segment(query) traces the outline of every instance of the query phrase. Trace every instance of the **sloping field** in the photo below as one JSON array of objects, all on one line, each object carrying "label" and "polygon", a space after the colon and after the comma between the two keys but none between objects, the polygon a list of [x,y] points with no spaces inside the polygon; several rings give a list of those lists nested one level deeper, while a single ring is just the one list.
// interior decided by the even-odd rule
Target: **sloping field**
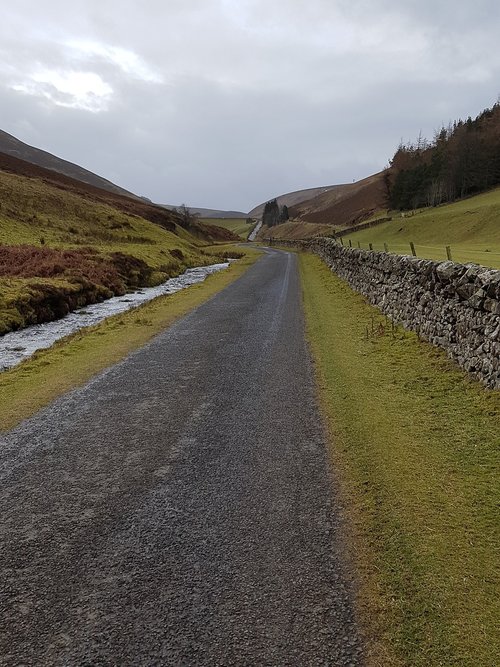
[{"label": "sloping field", "polygon": [[200,221],[207,226],[217,225],[215,226],[228,230],[242,239],[246,240],[250,231],[254,228],[255,224],[247,224],[246,219],[236,218],[201,218]]},{"label": "sloping field", "polygon": [[263,241],[270,238],[277,239],[290,239],[299,240],[306,239],[318,236],[330,236],[334,231],[334,227],[330,225],[310,223],[302,221],[289,221],[270,228],[266,226],[262,227],[258,235],[259,240]]},{"label": "sloping field", "polygon": [[[342,185],[331,185],[327,186],[306,189],[283,194],[276,197],[277,201],[280,206],[286,205],[288,207],[294,206],[304,201],[309,200],[317,196],[330,191],[339,191],[348,186]],[[248,215],[249,217],[262,218],[265,202],[264,202],[251,210]]]},{"label": "sloping field", "polygon": [[318,195],[289,207],[289,212],[292,219],[298,218],[307,222],[323,224],[330,224],[337,228],[348,227],[369,218],[386,207],[386,186],[384,180],[384,172],[380,172],[358,182],[333,188]]},{"label": "sloping field", "polygon": [[343,239],[345,244],[350,239],[355,247],[358,243],[366,249],[371,242],[375,250],[383,250],[386,242],[390,251],[403,254],[410,254],[410,241],[414,242],[418,256],[435,260],[446,259],[446,246],[450,245],[453,260],[464,263],[472,262],[500,269],[500,187],[489,192],[448,205],[423,210],[412,217],[401,217],[400,213],[393,213],[391,221],[369,229],[354,233]]}]

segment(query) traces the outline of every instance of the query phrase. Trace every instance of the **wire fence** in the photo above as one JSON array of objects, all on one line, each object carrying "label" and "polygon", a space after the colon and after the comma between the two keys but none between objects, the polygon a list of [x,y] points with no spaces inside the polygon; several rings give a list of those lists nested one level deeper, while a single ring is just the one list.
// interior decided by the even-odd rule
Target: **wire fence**
[{"label": "wire fence", "polygon": [[500,250],[494,249],[465,248],[460,246],[442,245],[430,245],[415,243],[412,241],[405,243],[379,242],[362,242],[343,237],[338,239],[338,242],[345,246],[355,248],[405,255],[412,255],[423,259],[442,260],[440,261],[449,260],[461,263],[474,263],[493,268],[500,268]]}]

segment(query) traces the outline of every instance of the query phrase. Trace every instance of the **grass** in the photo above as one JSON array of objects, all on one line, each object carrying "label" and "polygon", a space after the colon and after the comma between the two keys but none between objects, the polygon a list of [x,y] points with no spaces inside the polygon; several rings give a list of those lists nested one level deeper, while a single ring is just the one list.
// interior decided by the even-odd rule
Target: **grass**
[{"label": "grass", "polygon": [[459,370],[438,350],[399,330],[394,337],[381,314],[332,273],[316,255],[299,255],[308,335],[315,361],[320,395],[331,436],[333,462],[341,483],[344,504],[349,514],[348,545],[359,576],[359,610],[370,640],[369,664],[387,667],[394,665],[428,666],[493,667],[500,652],[498,621],[500,614],[500,549],[498,513],[499,489],[500,393],[485,390]]},{"label": "grass", "polygon": [[243,274],[260,255],[256,250],[247,249],[244,258],[233,264],[225,271],[211,275],[203,282],[169,296],[161,297],[127,313],[112,317],[96,326],[82,331],[62,340],[48,350],[38,352],[33,357],[12,369],[0,374],[0,431],[6,431],[36,412],[64,393],[87,382],[92,376],[126,357],[129,353],[143,345],[178,319],[223,289]]},{"label": "grass", "polygon": [[271,228],[263,227],[259,233],[260,239],[266,239],[270,237],[277,239],[302,239],[311,238],[315,236],[331,236],[335,231],[334,225],[330,225],[318,223],[314,223],[299,221],[289,221],[275,226]]},{"label": "grass", "polygon": [[463,263],[472,262],[500,269],[500,188],[489,192],[444,206],[422,210],[412,217],[402,218],[399,212],[392,212],[393,220],[376,227],[351,234],[343,241],[347,245],[349,237],[356,248],[358,243],[366,249],[371,242],[375,250],[383,250],[386,242],[390,251],[401,254],[410,254],[409,241],[414,242],[418,256],[436,260],[446,260],[445,246],[451,246],[453,260]]},{"label": "grass", "polygon": [[77,306],[92,303],[97,299],[122,293],[138,284],[142,286],[157,284],[191,267],[215,262],[213,247],[209,256],[203,247],[204,243],[171,221],[171,230],[113,206],[49,184],[39,179],[0,172],[0,334],[13,329],[48,320]]},{"label": "grass", "polygon": [[174,233],[138,216],[127,214],[109,205],[92,201],[77,194],[50,186],[42,181],[0,171],[0,245],[19,245],[23,244],[71,249],[90,246],[104,253],[122,252],[141,259],[154,269],[166,264],[179,262],[170,254],[170,250],[181,250],[188,264],[192,266],[200,262],[199,242],[179,227]]},{"label": "grass", "polygon": [[227,229],[237,235],[244,240],[247,240],[248,235],[255,225],[246,224],[246,219],[207,218],[202,218],[201,221],[205,224],[218,226]]}]

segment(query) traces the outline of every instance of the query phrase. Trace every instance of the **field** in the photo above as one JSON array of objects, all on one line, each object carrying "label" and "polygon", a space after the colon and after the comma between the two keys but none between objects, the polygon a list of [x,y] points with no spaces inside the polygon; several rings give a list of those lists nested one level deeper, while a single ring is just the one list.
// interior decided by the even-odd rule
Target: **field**
[{"label": "field", "polygon": [[271,237],[274,239],[291,239],[300,240],[310,238],[317,236],[331,236],[335,230],[333,225],[319,224],[300,221],[289,221],[284,223],[277,225],[270,229],[266,226],[261,229],[258,235],[259,239],[264,241]]},{"label": "field", "polygon": [[226,229],[232,232],[241,238],[241,239],[246,241],[249,233],[253,229],[254,225],[247,224],[245,219],[239,218],[240,219],[212,218],[201,218],[202,222],[207,225],[215,225]]},{"label": "field", "polygon": [[393,335],[382,316],[336,276],[314,255],[300,254],[308,337],[316,364],[320,395],[331,436],[333,462],[338,474],[349,519],[346,530],[352,560],[359,574],[359,610],[371,641],[370,665],[492,667],[500,651],[497,621],[500,616],[499,589],[500,536],[497,510],[499,498],[498,461],[500,422],[500,392],[487,391],[455,367],[442,352],[418,340],[416,336],[399,330]]},{"label": "field", "polygon": [[500,269],[500,188],[489,192],[448,205],[423,210],[411,217],[401,217],[400,212],[392,212],[393,220],[376,227],[351,234],[343,239],[345,245],[350,239],[354,247],[368,248],[368,244],[372,242],[374,250],[383,250],[386,242],[390,251],[401,254],[410,254],[410,240],[415,244],[417,256],[437,260],[446,260],[446,246],[451,246],[452,260],[463,263],[472,262]]}]

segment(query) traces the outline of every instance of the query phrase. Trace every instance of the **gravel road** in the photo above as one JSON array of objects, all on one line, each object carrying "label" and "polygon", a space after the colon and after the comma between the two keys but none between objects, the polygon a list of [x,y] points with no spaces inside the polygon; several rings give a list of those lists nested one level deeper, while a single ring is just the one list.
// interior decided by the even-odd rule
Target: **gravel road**
[{"label": "gravel road", "polygon": [[2,527],[0,550],[0,665],[115,665],[119,666],[174,665],[361,665],[362,651],[353,616],[351,587],[338,536],[341,523],[315,396],[311,362],[304,336],[298,272],[294,255],[269,249],[243,277],[139,350],[80,389],[65,396],[0,439],[0,468]]}]

